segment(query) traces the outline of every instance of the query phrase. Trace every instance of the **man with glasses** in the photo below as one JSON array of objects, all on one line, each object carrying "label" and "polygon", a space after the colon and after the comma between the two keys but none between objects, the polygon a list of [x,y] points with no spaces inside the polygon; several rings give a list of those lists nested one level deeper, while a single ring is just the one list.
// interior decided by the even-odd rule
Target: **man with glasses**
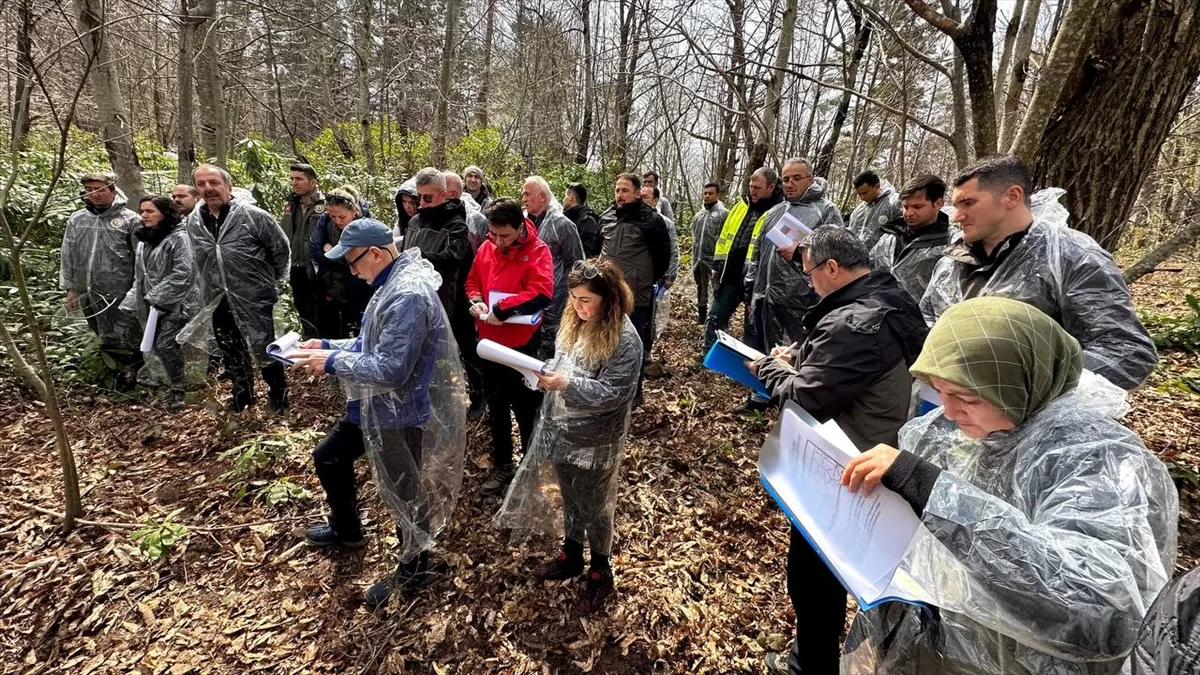
[{"label": "man with glasses", "polygon": [[98,336],[101,349],[119,364],[118,387],[123,389],[133,385],[141,354],[139,349],[141,332],[136,318],[119,307],[134,281],[134,243],[131,233],[142,223],[136,213],[126,208],[126,198],[116,187],[116,175],[106,172],[82,175],[80,197],[85,207],[70,215],[61,245],[60,288],[66,291],[66,304],[68,311],[82,314],[91,330]]},{"label": "man with glasses", "polygon": [[[880,443],[895,445],[900,427],[907,421],[912,381],[907,368],[917,359],[928,331],[918,306],[887,271],[870,271],[867,248],[855,234],[841,226],[819,225],[800,248],[797,270],[809,278],[820,300],[802,319],[806,338],[798,349],[775,348],[771,355],[749,366],[776,398],[793,400],[820,422],[834,419],[859,450],[866,451]],[[837,673],[847,597],[844,588],[801,534],[792,527],[787,572],[787,586],[795,611],[798,632],[788,654],[767,654],[768,673]]]},{"label": "man with glasses", "polygon": [[398,568],[366,590],[364,599],[369,609],[380,607],[397,591],[419,587],[428,580],[429,552],[454,509],[462,475],[465,446],[462,376],[448,320],[436,292],[442,281],[429,262],[410,252],[398,253],[389,228],[375,219],[359,218],[348,224],[336,245],[324,254],[327,259],[346,261],[352,273],[375,288],[357,338],[341,340],[310,340],[301,344],[302,354],[293,364],[313,375],[337,375],[351,394],[345,415],[316,447],[312,458],[330,508],[327,523],[307,530],[309,545],[360,548],[365,544],[358,509],[354,462],[365,453],[369,457],[377,489],[395,524],[400,545]]}]

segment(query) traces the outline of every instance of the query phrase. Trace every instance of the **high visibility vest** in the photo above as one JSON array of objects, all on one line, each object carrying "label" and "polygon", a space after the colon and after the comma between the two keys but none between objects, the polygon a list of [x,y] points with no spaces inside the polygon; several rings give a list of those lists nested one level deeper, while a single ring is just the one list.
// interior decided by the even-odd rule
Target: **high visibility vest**
[{"label": "high visibility vest", "polygon": [[[749,209],[749,204],[745,199],[741,199],[728,213],[714,251],[714,261],[721,262],[727,260],[737,233]],[[763,213],[755,222],[746,259],[747,263],[752,260],[756,241],[759,237],[767,214]],[[722,279],[725,274],[722,270]]]}]

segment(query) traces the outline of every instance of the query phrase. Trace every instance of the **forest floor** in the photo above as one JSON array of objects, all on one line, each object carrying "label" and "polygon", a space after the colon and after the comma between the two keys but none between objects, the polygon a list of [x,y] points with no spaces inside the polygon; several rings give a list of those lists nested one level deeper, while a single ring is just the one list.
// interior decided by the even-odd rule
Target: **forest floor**
[{"label": "forest floor", "polygon": [[[729,413],[746,390],[696,365],[700,331],[690,299],[676,299],[671,323],[654,351],[667,373],[646,383],[646,404],[634,414],[622,475],[615,555],[617,593],[602,614],[581,620],[569,613],[581,582],[539,583],[530,578],[531,567],[555,551],[555,542],[516,548],[490,523],[499,501],[475,498],[489,466],[484,424],[472,424],[461,499],[435,555],[438,574],[432,583],[372,615],[360,603],[362,589],[395,567],[388,515],[376,498],[365,461],[359,469],[369,546],[354,552],[313,550],[303,544],[303,529],[322,518],[321,488],[311,468],[310,448],[342,413],[342,403],[325,382],[292,375],[293,411],[285,420],[256,411],[236,417],[219,411],[213,389],[203,393],[207,400],[173,416],[153,401],[123,402],[81,387],[66,396],[66,417],[80,469],[86,520],[65,538],[59,533],[60,479],[51,433],[41,410],[10,381],[0,380],[0,547],[0,671],[28,673],[204,673],[208,672],[431,673],[761,673],[764,650],[784,645],[793,622],[784,584],[788,524],[758,482],[755,459],[772,417],[738,418]],[[1180,570],[1196,565],[1200,553],[1200,397],[1177,385],[1182,377],[1200,379],[1196,353],[1167,351],[1149,384],[1134,395],[1128,423],[1181,477]],[[234,462],[217,455],[242,442],[268,433],[286,441],[280,456],[252,478],[287,478],[311,492],[311,499],[272,506],[237,494],[249,479],[229,477]],[[1185,313],[1184,290],[1200,288],[1200,264],[1185,262],[1178,271],[1150,275],[1134,286],[1139,307],[1163,314]],[[167,516],[189,528],[187,538],[160,561],[147,560],[129,534],[149,517]]]}]

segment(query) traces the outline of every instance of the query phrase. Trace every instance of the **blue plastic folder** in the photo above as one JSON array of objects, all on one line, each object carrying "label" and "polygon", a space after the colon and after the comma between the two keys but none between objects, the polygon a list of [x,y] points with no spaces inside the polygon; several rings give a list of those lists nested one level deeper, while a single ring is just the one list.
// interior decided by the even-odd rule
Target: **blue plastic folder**
[{"label": "blue plastic folder", "polygon": [[750,372],[745,362],[756,360],[765,356],[721,331],[717,331],[717,338],[704,360],[703,365],[707,368],[752,389],[763,396],[769,398],[771,394],[757,377]]}]

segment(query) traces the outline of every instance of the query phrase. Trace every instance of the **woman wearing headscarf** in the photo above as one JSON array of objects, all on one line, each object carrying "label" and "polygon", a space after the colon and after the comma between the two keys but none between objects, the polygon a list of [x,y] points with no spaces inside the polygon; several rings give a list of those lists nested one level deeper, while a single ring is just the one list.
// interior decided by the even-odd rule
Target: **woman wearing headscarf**
[{"label": "woman wearing headscarf", "polygon": [[842,481],[852,491],[883,485],[904,497],[922,521],[900,567],[921,586],[927,606],[891,603],[858,614],[845,646],[842,673],[1100,674],[1121,672],[1147,608],[1169,577],[1175,563],[1178,498],[1165,466],[1148,452],[1138,437],[1115,419],[1126,411],[1124,391],[1083,369],[1080,345],[1053,320],[1032,306],[1002,297],[981,297],[949,307],[934,326],[911,373],[940,393],[944,407],[909,422],[900,432],[899,450],[880,444],[849,462]]},{"label": "woman wearing headscarf", "polygon": [[149,195],[139,201],[138,212],[142,224],[132,232],[138,243],[135,251],[134,282],[120,308],[134,314],[146,325],[154,308],[157,317],[152,350],[165,368],[170,387],[167,399],[168,409],[173,412],[183,408],[185,397],[185,362],[182,347],[177,338],[182,328],[198,312],[200,304],[194,255],[191,241],[181,223],[176,207],[170,197]]},{"label": "woman wearing headscarf", "polygon": [[541,388],[547,390],[529,452],[525,455],[494,522],[518,533],[537,532],[564,537],[560,554],[537,566],[533,573],[537,579],[551,581],[575,578],[584,573],[584,544],[590,545],[591,559],[586,584],[574,610],[582,616],[599,611],[614,589],[611,556],[619,470],[642,360],[642,343],[630,319],[633,296],[616,264],[607,258],[575,262],[567,276],[568,306],[559,324],[554,357],[539,378]]}]

